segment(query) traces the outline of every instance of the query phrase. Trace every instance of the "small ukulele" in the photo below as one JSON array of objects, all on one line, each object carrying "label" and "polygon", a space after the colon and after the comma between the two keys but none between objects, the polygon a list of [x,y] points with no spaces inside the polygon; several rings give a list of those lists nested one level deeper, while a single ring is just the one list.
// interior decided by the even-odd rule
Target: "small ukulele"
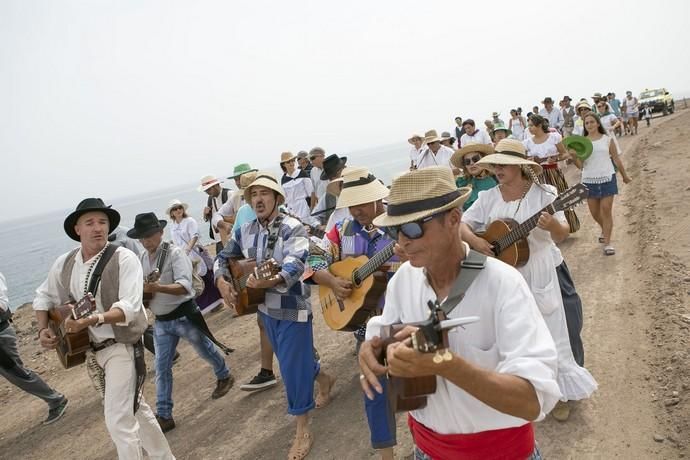
[{"label": "small ukulele", "polygon": [[90,347],[90,340],[87,328],[75,333],[68,333],[65,329],[64,324],[65,320],[69,317],[76,320],[89,316],[96,311],[96,303],[92,293],[88,293],[83,298],[78,301],[57,306],[51,309],[48,314],[49,318],[48,325],[58,339],[58,343],[56,349],[59,360],[66,369],[76,366],[84,362],[85,358],[86,352]]},{"label": "small ukulele", "polygon": [[[430,318],[420,323],[410,324],[419,328],[411,335],[409,340],[405,340],[406,345],[423,353],[435,353],[433,359],[436,364],[453,359],[448,347],[448,331],[454,328],[479,321],[479,317],[475,316],[464,317],[453,319],[446,319],[445,312],[441,309],[439,304],[429,301]],[[394,412],[401,412],[424,408],[427,403],[427,396],[436,392],[436,376],[432,375],[409,378],[397,377],[388,374],[388,397],[390,410]],[[393,336],[406,325],[394,325],[383,329],[380,336],[384,341],[383,353],[380,358],[381,364],[386,364],[385,358],[388,345],[397,341]]]},{"label": "small ukulele", "polygon": [[279,274],[281,268],[275,260],[271,259],[257,266],[256,259],[228,259],[228,265],[231,276],[228,280],[237,294],[237,302],[235,305],[235,309],[238,315],[242,315],[256,312],[258,305],[264,302],[265,298],[265,290],[249,288],[246,284],[250,275],[254,275],[257,280],[268,279]]}]

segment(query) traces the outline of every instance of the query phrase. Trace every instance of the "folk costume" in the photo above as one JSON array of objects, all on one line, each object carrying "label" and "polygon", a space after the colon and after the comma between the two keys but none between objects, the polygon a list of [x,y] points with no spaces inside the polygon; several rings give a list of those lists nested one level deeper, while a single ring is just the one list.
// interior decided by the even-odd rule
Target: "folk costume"
[{"label": "folk costume", "polygon": [[466,187],[471,189],[471,194],[464,203],[462,208],[464,212],[475,202],[480,191],[491,189],[498,184],[492,174],[485,170],[481,174],[474,176],[468,172],[468,165],[464,165],[464,155],[475,152],[482,158],[487,155],[494,152],[493,146],[488,144],[476,144],[470,143],[455,151],[450,160],[452,165],[464,171],[464,174],[456,178],[456,186],[459,188]]}]

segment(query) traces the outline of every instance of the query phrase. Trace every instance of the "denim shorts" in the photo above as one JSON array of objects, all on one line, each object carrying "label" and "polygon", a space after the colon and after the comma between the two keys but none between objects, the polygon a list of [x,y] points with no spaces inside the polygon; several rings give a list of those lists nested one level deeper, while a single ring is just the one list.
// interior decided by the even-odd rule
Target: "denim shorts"
[{"label": "denim shorts", "polygon": [[582,182],[588,189],[589,193],[587,198],[593,198],[598,199],[609,196],[617,195],[618,191],[616,174],[614,173],[610,181],[602,183],[590,183]]}]

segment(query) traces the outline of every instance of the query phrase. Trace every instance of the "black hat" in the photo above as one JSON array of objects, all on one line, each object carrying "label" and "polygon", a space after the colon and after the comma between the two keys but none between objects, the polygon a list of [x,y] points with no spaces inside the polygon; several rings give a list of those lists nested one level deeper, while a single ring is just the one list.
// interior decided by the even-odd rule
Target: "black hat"
[{"label": "black hat", "polygon": [[338,157],[338,155],[332,154],[325,158],[323,162],[323,171],[320,176],[321,180],[329,180],[345,167],[347,159],[347,157]]},{"label": "black hat", "polygon": [[101,198],[88,198],[83,200],[77,205],[76,210],[67,216],[64,222],[64,229],[67,235],[72,239],[76,241],[80,241],[80,237],[77,234],[74,228],[80,216],[88,212],[97,211],[105,213],[107,215],[109,222],[109,234],[119,225],[120,219],[120,214],[110,206],[106,206]]},{"label": "black hat", "polygon": [[134,227],[127,232],[127,237],[134,239],[140,239],[150,236],[158,231],[163,230],[167,223],[165,220],[159,220],[153,212],[149,212],[136,215],[134,225]]}]

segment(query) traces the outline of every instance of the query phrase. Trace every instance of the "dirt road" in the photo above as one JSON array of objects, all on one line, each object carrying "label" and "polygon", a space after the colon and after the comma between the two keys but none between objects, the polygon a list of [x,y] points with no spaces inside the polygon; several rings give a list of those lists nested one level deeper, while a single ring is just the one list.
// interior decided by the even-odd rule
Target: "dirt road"
[{"label": "dirt road", "polygon": [[[690,442],[690,354],[688,350],[690,319],[690,187],[686,178],[690,165],[686,134],[690,128],[690,110],[654,120],[651,128],[641,127],[639,135],[622,139],[625,163],[635,182],[622,188],[615,206],[614,243],[618,253],[612,257],[603,256],[597,240],[598,232],[585,206],[578,209],[583,228],[561,246],[584,302],[586,365],[601,386],[592,399],[577,404],[567,423],[559,423],[549,417],[537,425],[537,437],[545,457],[554,459],[681,458],[687,455]],[[178,459],[284,459],[290,444],[294,426],[285,414],[286,403],[282,386],[254,395],[234,389],[220,401],[209,399],[215,381],[211,371],[184,342],[180,348],[183,358],[174,368],[174,389],[176,429],[167,436]],[[18,313],[15,323],[20,334],[20,351],[27,364],[71,399],[65,419],[46,428],[39,423],[46,416],[45,404],[0,380],[0,458],[115,459],[115,451],[104,427],[101,402],[91,387],[84,368],[62,370],[52,352],[43,352],[36,341],[29,308]],[[373,457],[358,384],[353,342],[349,334],[334,333],[325,327],[319,312],[315,311],[315,339],[325,369],[339,376],[333,401],[327,408],[315,411],[312,424],[317,440],[309,459],[360,459]],[[228,359],[239,383],[250,379],[258,370],[258,340],[254,317],[232,318],[227,310],[212,315],[208,321],[221,339],[237,349]],[[403,457],[411,453],[411,440],[403,417],[398,417],[398,455]],[[147,402],[155,404],[154,382],[150,374],[146,389]],[[578,176],[573,166],[568,173],[572,182]]]}]

